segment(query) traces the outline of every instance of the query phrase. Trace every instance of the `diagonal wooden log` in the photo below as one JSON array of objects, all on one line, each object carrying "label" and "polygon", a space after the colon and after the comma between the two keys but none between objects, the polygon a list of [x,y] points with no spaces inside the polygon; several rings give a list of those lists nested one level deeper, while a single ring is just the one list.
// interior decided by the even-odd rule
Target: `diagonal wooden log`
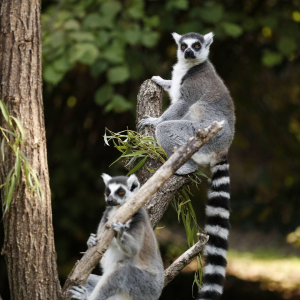
[{"label": "diagonal wooden log", "polygon": [[117,221],[124,223],[128,221],[140,208],[144,206],[147,202],[183,164],[189,160],[192,155],[196,152],[219,131],[222,129],[222,122],[214,122],[212,125],[204,129],[201,129],[173,154],[133,196],[130,200],[121,207],[116,214],[104,227],[98,236],[98,243],[95,247],[89,248],[80,261],[77,262],[70,274],[63,288],[63,294],[64,299],[68,299],[68,291],[71,286],[84,284],[92,271],[99,262],[109,245],[115,234],[115,232],[110,230],[110,224]]},{"label": "diagonal wooden log", "polygon": [[179,272],[194,260],[202,250],[209,238],[209,236],[204,234],[198,233],[199,241],[185,252],[170,265],[164,272],[164,276],[165,280],[164,285],[165,286],[171,282],[179,273]]},{"label": "diagonal wooden log", "polygon": [[[173,175],[157,193],[149,199],[145,206],[148,212],[152,226],[156,227],[158,223],[163,216],[169,204],[174,199],[175,193],[186,185],[191,184],[191,182],[188,176],[183,176]],[[162,109],[163,89],[152,80],[145,80],[141,86],[137,98],[137,102],[136,125],[141,120],[144,115],[149,115],[153,117],[159,117],[162,113]],[[136,174],[143,185],[154,173],[149,172],[147,168],[154,170],[156,170],[160,168],[162,164],[159,160],[148,159],[147,160],[143,167],[136,172]],[[155,138],[155,128],[152,126],[148,126],[139,132]]]}]

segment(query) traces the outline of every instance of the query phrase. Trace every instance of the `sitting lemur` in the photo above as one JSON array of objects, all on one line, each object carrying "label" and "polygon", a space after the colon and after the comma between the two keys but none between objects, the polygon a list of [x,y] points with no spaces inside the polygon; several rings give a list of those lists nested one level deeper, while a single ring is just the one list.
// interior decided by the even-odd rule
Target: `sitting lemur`
[{"label": "sitting lemur", "polygon": [[[144,208],[141,208],[129,221],[124,224],[118,222],[111,224],[111,229],[117,232],[116,236],[111,242],[100,263],[103,272],[103,276],[90,275],[84,286],[73,286],[70,292],[71,299],[88,300],[158,300],[164,285],[164,270],[162,261],[155,236],[149,220],[148,214]],[[113,217],[121,206],[130,199],[133,194],[139,189],[140,184],[135,174],[128,177],[122,176],[112,177],[104,173],[102,176],[106,186],[105,193],[105,197],[107,208],[104,213],[98,228],[98,234],[109,219]],[[97,242],[97,237],[93,232],[87,242],[88,247],[94,247]]]},{"label": "sitting lemur", "polygon": [[217,299],[222,295],[227,263],[226,256],[228,245],[228,238],[230,205],[229,201],[230,195],[230,184],[229,165],[227,161],[227,155],[234,136],[235,116],[233,101],[227,88],[208,59],[209,49],[213,41],[213,33],[203,35],[196,33],[189,33],[182,35],[173,32],[173,37],[178,45],[177,56],[178,61],[173,67],[172,80],[165,80],[156,75],[151,79],[168,92],[171,98],[171,105],[158,119],[146,115],[138,124],[139,129],[153,124],[156,128],[155,136],[157,140],[170,157],[174,148],[182,145],[200,129],[204,129],[216,121],[221,122],[224,127],[197,152],[193,156],[187,163],[177,170],[178,175],[189,174],[204,166],[210,166],[212,173],[211,187],[208,193],[208,199],[206,207],[206,223],[205,230],[209,235],[209,240],[204,250],[206,264],[203,273],[203,285],[198,294],[198,299]]}]

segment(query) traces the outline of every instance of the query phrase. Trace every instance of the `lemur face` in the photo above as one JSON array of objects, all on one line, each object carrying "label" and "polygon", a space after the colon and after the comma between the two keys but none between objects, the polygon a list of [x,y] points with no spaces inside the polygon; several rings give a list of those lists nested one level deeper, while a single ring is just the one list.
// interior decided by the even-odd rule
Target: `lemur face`
[{"label": "lemur face", "polygon": [[129,177],[123,176],[112,177],[107,174],[103,173],[102,177],[106,186],[104,196],[105,194],[105,199],[108,206],[117,206],[122,205],[139,189],[140,185],[140,184],[137,178],[134,174]]},{"label": "lemur face", "polygon": [[175,40],[178,46],[177,56],[179,61],[192,62],[200,63],[205,61],[207,59],[209,52],[209,48],[213,40],[213,33],[209,33],[203,36],[203,35],[196,33],[190,33],[182,35],[176,33],[172,33],[173,37]]}]

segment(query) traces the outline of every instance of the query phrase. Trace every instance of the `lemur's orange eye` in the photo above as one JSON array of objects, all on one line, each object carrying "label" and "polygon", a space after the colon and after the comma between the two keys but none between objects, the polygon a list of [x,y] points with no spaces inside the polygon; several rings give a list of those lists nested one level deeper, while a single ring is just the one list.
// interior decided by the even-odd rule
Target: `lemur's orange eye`
[{"label": "lemur's orange eye", "polygon": [[104,193],[106,194],[107,196],[111,193],[107,191],[107,192]]},{"label": "lemur's orange eye", "polygon": [[126,193],[123,191],[118,192],[119,195],[124,195]]},{"label": "lemur's orange eye", "polygon": [[182,44],[181,49],[185,49],[187,47],[183,45]]},{"label": "lemur's orange eye", "polygon": [[199,45],[195,45],[195,48],[199,48]]}]

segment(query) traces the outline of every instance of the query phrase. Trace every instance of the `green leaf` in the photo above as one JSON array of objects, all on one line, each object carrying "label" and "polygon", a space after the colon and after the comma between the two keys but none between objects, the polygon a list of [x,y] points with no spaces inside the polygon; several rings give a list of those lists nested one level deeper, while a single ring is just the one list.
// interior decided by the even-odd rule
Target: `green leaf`
[{"label": "green leaf", "polygon": [[133,27],[135,28],[130,28],[125,30],[123,34],[125,41],[131,45],[136,45],[139,41],[142,36],[142,32],[141,31],[138,27]]},{"label": "green leaf", "polygon": [[243,33],[243,29],[239,25],[231,23],[225,22],[221,24],[226,34],[229,36],[236,38],[242,34]]},{"label": "green leaf", "polygon": [[106,47],[102,53],[102,57],[110,62],[115,64],[122,63],[124,60],[125,50],[125,46],[124,44],[119,42],[120,41],[114,41],[112,45],[110,47]]},{"label": "green leaf", "polygon": [[99,75],[105,71],[108,67],[108,63],[106,61],[102,60],[99,60],[91,66],[91,74],[94,78],[95,77]]},{"label": "green leaf", "polygon": [[122,95],[116,94],[105,108],[105,111],[108,112],[112,110],[113,110],[117,112],[123,112],[128,110],[132,108],[132,104],[123,97]]},{"label": "green leaf", "polygon": [[187,10],[189,6],[189,4],[188,0],[169,0],[166,5],[166,9],[169,10],[173,8],[175,9],[182,10]]},{"label": "green leaf", "polygon": [[79,42],[93,42],[95,41],[95,37],[91,32],[83,31],[75,31],[77,32],[73,32],[69,33],[69,37],[74,41]]},{"label": "green leaf", "polygon": [[61,46],[65,43],[65,32],[63,30],[59,30],[51,34],[50,38],[50,42],[53,48],[57,48]]},{"label": "green leaf", "polygon": [[70,70],[72,66],[69,61],[69,59],[68,55],[64,55],[56,59],[55,59],[52,66],[53,66],[54,70],[58,72],[63,74],[64,73]]},{"label": "green leaf", "polygon": [[80,24],[77,20],[72,19],[67,21],[66,21],[64,25],[64,29],[69,30],[76,30],[80,29],[81,25]]},{"label": "green leaf", "polygon": [[281,37],[278,43],[277,42],[277,47],[280,52],[286,55],[288,55],[295,51],[297,49],[297,45],[296,41],[292,38],[288,37]]},{"label": "green leaf", "polygon": [[222,19],[224,10],[222,5],[211,4],[209,3],[199,11],[200,18],[205,22],[210,23],[217,23]]},{"label": "green leaf", "polygon": [[138,0],[130,0],[131,4],[129,8],[127,8],[127,11],[128,15],[134,19],[142,19],[144,16],[144,1]]},{"label": "green leaf", "polygon": [[5,138],[2,138],[1,145],[1,154],[3,162],[5,162],[5,153],[4,148]]},{"label": "green leaf", "polygon": [[150,31],[148,32],[144,32],[142,36],[142,44],[147,47],[152,47],[156,45],[158,41],[159,37],[160,36],[158,32]]},{"label": "green leaf", "polygon": [[102,105],[106,103],[112,97],[114,90],[112,85],[107,84],[102,86],[96,91],[95,96],[95,101],[98,105]]},{"label": "green leaf", "polygon": [[11,202],[14,191],[16,179],[14,176],[11,179],[9,188],[8,192],[5,196],[4,203],[5,201],[5,205],[4,216],[6,213],[9,209]]},{"label": "green leaf", "polygon": [[21,136],[21,143],[24,144],[26,137],[25,131],[23,126],[18,119],[12,116],[11,118],[14,120],[20,132]]},{"label": "green leaf", "polygon": [[56,71],[53,65],[48,65],[44,68],[43,72],[43,76],[44,80],[48,82],[49,83],[56,84],[61,81],[64,75],[64,73]]},{"label": "green leaf", "polygon": [[131,171],[127,173],[127,177],[128,176],[134,173],[144,165],[147,159],[147,156],[145,157],[131,170],[129,170]]},{"label": "green leaf", "polygon": [[114,84],[118,83],[122,83],[126,81],[129,77],[129,70],[127,66],[116,66],[118,67],[113,67],[108,70],[107,74],[108,80],[109,82]]},{"label": "green leaf", "polygon": [[132,153],[125,155],[122,156],[125,157],[139,156],[139,155],[147,153],[149,151],[143,150],[139,150],[141,151],[136,151]]},{"label": "green leaf", "polygon": [[114,25],[113,19],[109,16],[101,15],[97,13],[91,13],[85,18],[83,22],[83,26],[86,28],[94,29],[101,28],[112,28]]},{"label": "green leaf", "polygon": [[7,107],[3,101],[1,99],[0,102],[0,108],[2,112],[2,114],[7,123],[10,124],[10,120],[9,113]]},{"label": "green leaf", "polygon": [[108,16],[112,18],[114,18],[120,11],[122,7],[120,3],[120,2],[109,0],[111,1],[104,2],[101,7],[101,12],[102,10],[103,15]]},{"label": "green leaf", "polygon": [[90,65],[94,63],[99,56],[99,50],[94,44],[90,43],[78,43],[73,46],[70,52],[71,53],[70,57],[70,61],[71,63],[80,62],[84,64]]},{"label": "green leaf", "polygon": [[160,20],[159,16],[155,15],[154,16],[146,18],[144,20],[145,25],[149,26],[150,27],[158,27],[160,24]]},{"label": "green leaf", "polygon": [[16,156],[15,166],[15,170],[16,182],[19,183],[20,177],[20,172],[21,168],[20,163],[20,155],[19,150],[18,148],[15,154]]},{"label": "green leaf", "polygon": [[265,51],[262,58],[262,63],[266,66],[271,67],[280,64],[283,58],[281,54],[279,53],[274,52],[267,50],[269,51]]}]

